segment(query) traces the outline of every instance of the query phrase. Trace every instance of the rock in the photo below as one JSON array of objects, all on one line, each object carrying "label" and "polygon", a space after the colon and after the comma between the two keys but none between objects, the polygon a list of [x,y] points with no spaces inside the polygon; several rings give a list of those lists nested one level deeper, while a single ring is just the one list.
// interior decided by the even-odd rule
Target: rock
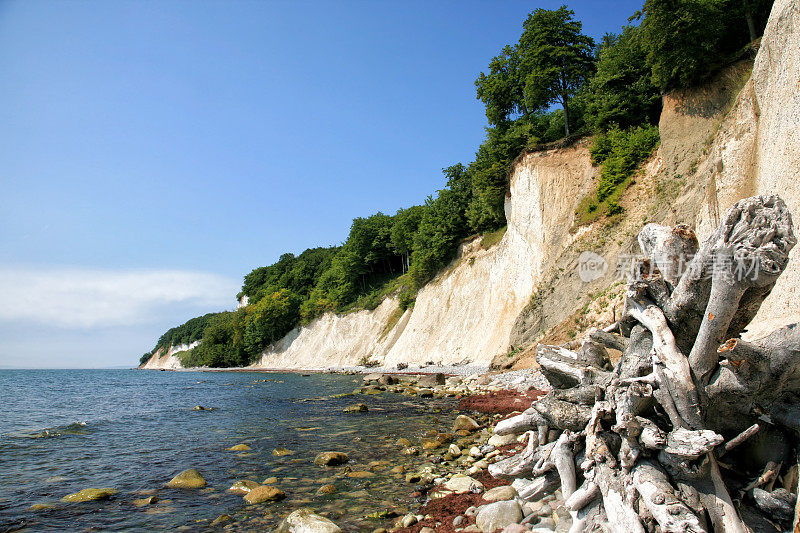
[{"label": "rock", "polygon": [[422,476],[420,473],[410,473],[406,474],[405,479],[407,483],[417,483],[421,480]]},{"label": "rock", "polygon": [[454,432],[463,431],[472,432],[476,430],[480,427],[478,423],[473,419],[465,415],[459,415],[454,422],[453,429]]},{"label": "rock", "polygon": [[282,456],[293,455],[295,452],[288,449],[287,448],[279,447],[280,448],[275,448],[272,453],[274,457],[275,456],[278,457]]},{"label": "rock", "polygon": [[459,457],[462,453],[459,447],[455,444],[451,444],[448,449],[448,452],[454,457]]},{"label": "rock", "polygon": [[378,384],[383,386],[396,384],[399,380],[395,377],[390,375],[384,374],[377,380]]},{"label": "rock", "polygon": [[455,528],[459,527],[463,524],[466,519],[464,516],[460,515],[454,518],[452,523]]},{"label": "rock", "polygon": [[61,500],[65,502],[73,503],[77,503],[100,500],[104,500],[109,498],[118,492],[117,490],[110,488],[87,488],[76,493],[65,496]]},{"label": "rock", "polygon": [[513,444],[517,442],[517,435],[512,433],[507,435],[492,435],[488,441],[488,444],[494,446],[504,446],[509,444]]},{"label": "rock", "polygon": [[398,465],[389,470],[389,473],[396,474],[401,474],[405,472],[405,466],[403,465]]},{"label": "rock", "polygon": [[464,515],[468,517],[471,517],[476,515],[478,511],[478,508],[474,506],[470,506],[465,510]]},{"label": "rock", "polygon": [[526,526],[519,524],[510,524],[503,529],[501,533],[527,533],[530,531]]},{"label": "rock", "polygon": [[188,489],[205,487],[207,483],[203,476],[195,469],[189,469],[181,472],[165,485],[169,488],[183,488]]},{"label": "rock", "polygon": [[436,533],[436,532],[433,528],[427,527],[422,527],[419,531],[419,533]]},{"label": "rock", "polygon": [[482,483],[468,476],[461,474],[455,474],[449,481],[444,484],[445,488],[459,494],[470,492],[482,492],[484,487]]},{"label": "rock", "polygon": [[358,403],[360,404],[356,404],[343,408],[343,412],[347,413],[358,412],[366,412],[369,410],[367,405],[362,403]]},{"label": "rock", "polygon": [[33,504],[28,508],[33,511],[46,510],[55,508],[55,505],[51,504]]},{"label": "rock", "polygon": [[337,490],[336,486],[332,484],[327,484],[320,487],[315,493],[320,496],[336,494]]},{"label": "rock", "polygon": [[474,458],[478,459],[483,457],[483,454],[477,446],[472,446],[469,451],[469,455]]},{"label": "rock", "polygon": [[263,480],[262,485],[266,485],[275,484],[279,481],[277,477],[273,476],[267,478]]},{"label": "rock", "polygon": [[463,533],[481,533],[481,529],[477,526],[473,524],[459,530]]},{"label": "rock", "polygon": [[348,454],[341,452],[330,451],[328,452],[322,452],[317,455],[314,460],[314,463],[318,465],[329,466],[335,466],[347,463],[349,460]]},{"label": "rock", "polygon": [[538,528],[553,531],[556,527],[555,521],[550,517],[543,517],[534,525]]},{"label": "rock", "polygon": [[411,442],[406,438],[399,438],[395,443],[395,445],[403,447],[406,447],[411,446]]},{"label": "rock", "polygon": [[383,375],[384,374],[375,373],[371,373],[373,374],[368,374],[363,377],[363,381],[366,383],[374,382],[378,382]]},{"label": "rock", "polygon": [[439,447],[440,443],[434,440],[426,439],[422,441],[422,445],[423,449],[428,450],[433,450]]},{"label": "rock", "polygon": [[138,499],[134,499],[132,503],[137,507],[142,507],[155,504],[159,501],[159,497],[154,496]]},{"label": "rock", "polygon": [[412,456],[419,455],[420,451],[421,450],[417,447],[413,446],[405,448],[401,453],[404,455],[407,455]]},{"label": "rock", "polygon": [[245,495],[255,488],[260,486],[257,482],[249,480],[238,480],[227,490],[240,495]]},{"label": "rock", "polygon": [[228,514],[222,514],[211,522],[210,525],[213,526],[220,525],[229,522],[233,520],[232,516]]},{"label": "rock", "polygon": [[430,398],[434,396],[433,390],[426,388],[422,389],[419,389],[417,393],[418,396],[422,398]]},{"label": "rock", "polygon": [[478,514],[476,516],[476,524],[483,533],[491,533],[498,529],[502,529],[509,525],[519,523],[523,518],[521,507],[515,500],[509,501],[499,501],[485,505],[479,508]]},{"label": "rock", "polygon": [[411,514],[408,514],[401,519],[400,524],[402,527],[407,528],[412,526],[417,523],[417,519],[415,515]]},{"label": "rock", "polygon": [[346,474],[348,478],[360,479],[373,477],[377,474],[367,471],[353,471]]},{"label": "rock", "polygon": [[444,385],[446,381],[445,375],[441,373],[436,373],[432,374],[427,374],[423,375],[418,378],[417,383],[419,387],[435,387],[439,385]]},{"label": "rock", "polygon": [[193,410],[198,411],[210,411],[211,409],[212,408],[207,408],[201,405],[196,405],[193,409]]},{"label": "rock", "polygon": [[229,451],[247,451],[252,450],[250,449],[252,448],[245,444],[239,444],[226,449]]},{"label": "rock", "polygon": [[335,523],[328,519],[314,513],[307,509],[298,509],[290,514],[282,521],[277,530],[277,533],[339,533],[342,531]]},{"label": "rock", "polygon": [[244,500],[249,504],[256,504],[271,501],[278,501],[284,499],[286,496],[284,492],[276,487],[268,485],[261,485],[254,488],[244,496]]}]

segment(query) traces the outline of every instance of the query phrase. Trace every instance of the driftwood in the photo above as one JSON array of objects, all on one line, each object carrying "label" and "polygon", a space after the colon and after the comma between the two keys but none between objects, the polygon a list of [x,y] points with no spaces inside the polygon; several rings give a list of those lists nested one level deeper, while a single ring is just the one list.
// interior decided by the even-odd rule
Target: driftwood
[{"label": "driftwood", "polygon": [[[489,465],[492,475],[514,476],[519,470],[537,477],[528,486],[538,498],[544,488],[558,481],[573,519],[572,531],[607,530],[633,532],[740,532],[793,529],[800,533],[800,506],[797,502],[797,449],[800,432],[800,324],[784,327],[755,342],[739,338],[786,267],[789,253],[796,242],[791,216],[783,201],[775,195],[743,199],[726,212],[721,224],[700,247],[690,227],[647,224],[638,237],[644,257],[634,266],[621,319],[609,327],[591,331],[578,350],[539,344],[536,354],[543,374],[554,388],[522,414],[497,424],[497,433],[536,432],[538,438],[529,437],[529,446],[520,455]],[[620,350],[623,354],[613,369],[606,349]],[[546,436],[557,429],[561,436]]]}]

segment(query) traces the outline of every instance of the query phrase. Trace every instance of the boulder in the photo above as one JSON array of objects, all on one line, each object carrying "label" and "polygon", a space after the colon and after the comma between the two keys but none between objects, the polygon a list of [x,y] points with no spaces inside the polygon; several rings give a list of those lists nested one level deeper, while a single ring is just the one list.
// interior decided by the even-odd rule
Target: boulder
[{"label": "boulder", "polygon": [[363,381],[366,383],[374,382],[378,382],[381,378],[384,375],[377,373],[371,373],[373,374],[368,374],[363,377]]},{"label": "boulder", "polygon": [[229,451],[248,451],[252,449],[247,445],[245,444],[239,444],[226,449]]},{"label": "boulder", "polygon": [[300,509],[291,513],[282,521],[277,530],[278,533],[339,533],[342,531],[335,523],[328,519],[314,513],[307,509]]},{"label": "boulder", "polygon": [[261,486],[257,482],[249,480],[238,480],[227,490],[236,494],[244,495],[252,491],[256,487]]},{"label": "boulder", "polygon": [[491,533],[499,529],[503,529],[507,526],[521,522],[523,518],[522,510],[519,504],[513,500],[508,501],[499,501],[485,505],[480,507],[476,516],[476,524],[481,531],[485,533]]},{"label": "boulder", "polygon": [[453,432],[464,431],[472,432],[479,429],[480,425],[476,421],[470,417],[465,415],[459,415],[454,422],[453,427]]},{"label": "boulder", "polygon": [[206,487],[206,481],[200,472],[195,469],[189,469],[181,472],[165,485],[169,488],[183,488],[187,489],[198,488]]},{"label": "boulder", "polygon": [[329,451],[327,452],[322,452],[317,455],[314,460],[314,464],[325,466],[335,466],[347,463],[349,460],[348,454],[341,452]]},{"label": "boulder", "polygon": [[118,492],[117,490],[110,488],[87,488],[76,493],[65,496],[61,500],[65,502],[74,503],[79,503],[100,500],[104,500],[109,498]]},{"label": "boulder", "polygon": [[490,502],[512,500],[517,496],[517,491],[511,486],[502,486],[496,487],[485,492],[482,497],[485,501]]},{"label": "boulder", "polygon": [[244,496],[244,500],[249,504],[256,504],[271,501],[278,501],[284,499],[286,496],[284,492],[276,487],[267,485],[262,485],[252,489],[251,491]]},{"label": "boulder", "polygon": [[277,484],[278,482],[278,478],[274,476],[273,476],[266,478],[262,481],[261,485],[266,485]]},{"label": "boulder", "polygon": [[482,483],[468,476],[461,474],[456,474],[448,481],[444,485],[445,488],[458,494],[469,492],[482,492],[484,487]]},{"label": "boulder", "polygon": [[354,412],[366,412],[369,410],[367,405],[362,403],[358,403],[360,404],[356,404],[343,408],[343,412],[347,413]]},{"label": "boulder", "polygon": [[419,377],[417,383],[419,387],[435,387],[440,385],[444,385],[446,381],[445,375],[441,373],[434,373],[432,374],[425,374]]}]

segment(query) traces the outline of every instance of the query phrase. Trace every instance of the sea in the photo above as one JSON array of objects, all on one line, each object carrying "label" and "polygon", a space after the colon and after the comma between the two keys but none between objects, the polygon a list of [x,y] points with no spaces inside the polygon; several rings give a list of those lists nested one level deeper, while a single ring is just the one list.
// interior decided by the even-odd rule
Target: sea
[{"label": "sea", "polygon": [[[395,393],[353,394],[363,384],[361,375],[242,372],[143,371],[131,370],[0,370],[0,531],[213,531],[217,530],[272,531],[293,509],[306,508],[327,516],[345,531],[369,531],[387,524],[386,517],[414,509],[413,488],[394,467],[416,468],[420,458],[401,454],[397,439],[419,440],[421,436],[448,430],[457,415],[455,398],[420,398]],[[227,490],[237,480],[263,481],[274,476],[287,497],[283,502],[251,505]],[[178,473],[193,467],[209,482],[204,489],[169,489],[163,485]],[[109,500],[85,503],[64,503],[60,498],[83,489],[108,487],[119,491]],[[347,467],[322,467],[312,463],[317,452],[342,450],[351,458]],[[367,413],[343,413],[344,408],[359,402],[368,405]],[[336,485],[334,495],[316,495],[323,483]],[[154,495],[158,501],[152,505],[136,506],[133,501]],[[347,477],[347,470],[372,472],[370,477]],[[250,451],[236,452],[227,449],[238,444],[248,444]],[[211,525],[221,515],[230,515],[222,524]],[[291,454],[275,455],[276,448],[286,448]]]}]

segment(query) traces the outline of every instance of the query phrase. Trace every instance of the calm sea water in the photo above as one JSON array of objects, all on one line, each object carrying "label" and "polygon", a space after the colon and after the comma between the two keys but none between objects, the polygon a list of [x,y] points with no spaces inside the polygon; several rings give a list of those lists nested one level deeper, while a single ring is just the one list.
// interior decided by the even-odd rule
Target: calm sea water
[{"label": "calm sea water", "polygon": [[[309,507],[327,514],[348,531],[370,530],[381,523],[366,516],[387,508],[413,505],[407,494],[414,488],[387,474],[390,467],[404,460],[393,441],[400,437],[416,438],[427,431],[448,428],[455,416],[453,400],[420,399],[389,393],[331,398],[338,394],[352,392],[362,381],[356,375],[170,372],[126,370],[0,370],[0,532],[26,527],[31,531],[210,529],[209,522],[224,513],[233,515],[235,530],[269,530],[294,508]],[[225,491],[237,479],[261,480],[276,475],[289,498],[281,503],[246,507],[241,497]],[[350,454],[353,471],[367,468],[379,474],[372,479],[349,479],[338,469],[327,469],[312,464],[317,451],[339,450]],[[176,472],[195,467],[208,479],[209,487],[201,490],[175,490],[162,487]],[[111,487],[120,491],[111,501],[78,504],[61,503],[59,498],[87,487]],[[316,489],[325,482],[334,483],[340,491],[334,496],[315,496]],[[137,509],[131,500],[153,494],[161,500],[155,505]],[[357,402],[369,404],[369,413],[343,414],[342,408]],[[253,450],[239,454],[225,449],[244,442]],[[272,452],[281,446],[297,453],[277,458]],[[32,511],[31,504],[55,504],[51,509]],[[210,411],[193,411],[195,405],[214,408]],[[377,465],[386,459],[391,465]]]}]

